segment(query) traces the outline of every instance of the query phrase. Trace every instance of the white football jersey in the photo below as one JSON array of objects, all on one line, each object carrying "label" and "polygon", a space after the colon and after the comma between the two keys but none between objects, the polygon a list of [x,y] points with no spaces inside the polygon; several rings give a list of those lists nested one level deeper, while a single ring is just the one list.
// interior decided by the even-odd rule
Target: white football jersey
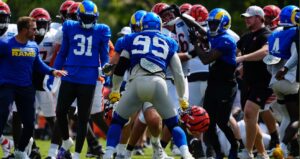
[{"label": "white football jersey", "polygon": [[53,55],[54,49],[54,44],[56,40],[56,36],[57,30],[56,30],[52,28],[50,28],[50,29],[46,34],[44,37],[44,38],[39,45],[39,54],[41,58],[44,62],[49,63]]},{"label": "white football jersey", "polygon": [[57,30],[61,27],[63,26],[61,24],[56,22],[52,22],[50,25],[50,28],[52,28],[56,30]]},{"label": "white football jersey", "polygon": [[57,30],[57,32],[55,36],[56,42],[55,40],[55,44],[57,44],[61,45],[63,36],[62,27],[61,25]]},{"label": "white football jersey", "polygon": [[17,25],[15,24],[10,24],[9,23],[8,28],[4,34],[0,37],[1,38],[11,37],[17,35],[18,31],[17,29]]}]

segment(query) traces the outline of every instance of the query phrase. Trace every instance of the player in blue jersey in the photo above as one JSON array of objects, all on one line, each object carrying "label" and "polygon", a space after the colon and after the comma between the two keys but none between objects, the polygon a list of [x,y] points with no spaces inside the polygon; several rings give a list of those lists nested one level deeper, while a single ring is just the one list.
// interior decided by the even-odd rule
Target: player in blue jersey
[{"label": "player in blue jersey", "polygon": [[62,80],[59,92],[57,107],[56,112],[57,118],[57,122],[60,128],[63,141],[62,145],[58,153],[57,158],[62,158],[67,150],[73,145],[73,141],[69,136],[67,114],[70,106],[76,97],[78,104],[78,127],[77,131],[75,152],[73,158],[79,158],[82,148],[87,130],[87,124],[89,117],[97,80],[99,75],[98,68],[101,62],[101,67],[109,61],[108,50],[108,45],[111,34],[110,29],[106,24],[98,24],[97,21],[99,14],[97,7],[92,1],[86,0],[79,5],[77,12],[79,21],[68,20],[64,22],[62,30],[63,30],[63,39],[62,44],[54,65],[55,68],[63,68],[69,72],[69,76],[63,77]]},{"label": "player in blue jersey", "polygon": [[[183,131],[178,125],[178,121],[177,112],[174,110],[171,102],[167,95],[167,90],[166,83],[164,79],[167,66],[170,66],[173,71],[175,79],[175,84],[178,89],[178,95],[182,104],[180,108],[185,109],[188,107],[187,99],[182,98],[186,89],[184,83],[184,77],[179,58],[176,52],[178,49],[178,44],[174,40],[167,37],[160,33],[162,22],[157,14],[149,12],[142,19],[142,32],[127,35],[124,39],[124,49],[121,54],[120,60],[116,67],[113,77],[113,85],[112,92],[110,95],[110,100],[112,103],[119,101],[114,113],[112,122],[108,131],[106,152],[103,158],[108,159],[112,158],[115,148],[118,143],[122,127],[128,122],[130,115],[139,110],[143,103],[147,101],[152,103],[158,111],[164,120],[164,122],[174,136],[176,145],[182,149],[182,157],[185,159],[192,158],[191,154],[189,153],[186,141],[186,137]],[[119,90],[124,73],[128,68],[131,72],[128,85],[128,87],[119,102],[120,96]],[[130,158],[131,155],[129,151],[125,157]]]},{"label": "player in blue jersey", "polygon": [[[288,158],[288,153],[287,146],[293,139],[297,132],[299,116],[299,82],[296,81],[296,76],[297,66],[295,65],[291,67],[290,63],[286,62],[290,59],[298,59],[298,52],[294,38],[295,36],[299,36],[296,31],[297,27],[293,21],[293,17],[299,9],[299,8],[293,5],[290,5],[283,8],[279,16],[280,20],[279,26],[283,26],[283,30],[276,30],[270,35],[268,39],[269,49],[269,54],[264,58],[264,62],[269,65],[270,71],[272,75],[270,85],[277,97],[278,104],[284,104],[288,112],[290,120],[289,124],[286,129],[281,141],[280,147],[284,153],[284,158]],[[278,76],[277,73],[281,68],[284,68],[286,72],[283,76]]]},{"label": "player in blue jersey", "polygon": [[32,84],[32,73],[33,69],[38,70],[43,73],[56,76],[67,75],[66,71],[60,71],[53,69],[49,67],[42,61],[38,55],[38,47],[36,43],[32,41],[34,39],[36,31],[36,24],[35,19],[28,17],[22,17],[18,19],[17,25],[18,29],[18,34],[14,37],[0,40],[0,47],[2,51],[0,54],[1,63],[0,66],[0,101],[1,105],[0,112],[1,119],[0,128],[0,137],[3,132],[3,128],[8,116],[9,112],[9,106],[14,100],[16,103],[17,109],[20,113],[20,118],[23,125],[22,134],[18,144],[18,149],[15,150],[15,158],[29,158],[25,152],[25,148],[33,134],[35,114],[34,102],[35,98],[35,90]]},{"label": "player in blue jersey", "polygon": [[[219,159],[224,157],[221,151],[220,145],[216,131],[216,124],[222,130],[229,141],[231,145],[231,147],[228,158],[233,159],[237,159],[238,143],[231,129],[228,125],[229,118],[231,113],[231,110],[237,89],[236,80],[234,74],[236,67],[236,42],[232,36],[227,31],[231,25],[231,18],[229,14],[226,10],[220,8],[216,8],[209,13],[208,22],[208,37],[211,48],[206,50],[201,47],[201,42],[196,40],[192,40],[199,57],[203,64],[209,64],[209,75],[203,104],[210,117],[210,126],[204,137],[213,147],[216,153],[216,158]],[[192,39],[197,39],[194,30],[189,33],[194,36]]]}]

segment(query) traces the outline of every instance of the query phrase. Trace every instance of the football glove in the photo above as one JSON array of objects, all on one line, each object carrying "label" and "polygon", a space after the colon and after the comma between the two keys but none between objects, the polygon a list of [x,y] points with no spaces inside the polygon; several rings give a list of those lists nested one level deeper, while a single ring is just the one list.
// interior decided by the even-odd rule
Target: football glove
[{"label": "football glove", "polygon": [[185,99],[179,99],[180,107],[184,112],[189,106],[189,102]]},{"label": "football glove", "polygon": [[114,64],[110,64],[108,63],[104,65],[102,69],[102,72],[107,76],[111,75],[116,65]]},{"label": "football glove", "polygon": [[109,96],[109,99],[112,104],[118,102],[120,99],[120,93],[118,92],[111,92]]}]

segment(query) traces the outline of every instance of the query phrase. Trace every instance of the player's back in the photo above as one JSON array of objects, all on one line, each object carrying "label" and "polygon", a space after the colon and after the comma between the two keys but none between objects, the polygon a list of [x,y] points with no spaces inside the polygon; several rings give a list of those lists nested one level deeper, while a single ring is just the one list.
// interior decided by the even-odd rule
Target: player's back
[{"label": "player's back", "polygon": [[159,70],[147,70],[156,72],[161,71],[165,72],[166,68],[169,64],[171,58],[177,50],[178,48],[176,41],[164,35],[157,31],[143,31],[143,32],[127,35],[124,40],[125,44],[125,49],[129,52],[131,67],[132,68],[138,64],[139,62],[142,67],[143,67],[143,62],[146,62],[145,63],[149,62],[149,68],[144,68],[146,69],[155,69],[150,67],[150,65],[152,66],[158,67],[160,68],[155,68]]}]

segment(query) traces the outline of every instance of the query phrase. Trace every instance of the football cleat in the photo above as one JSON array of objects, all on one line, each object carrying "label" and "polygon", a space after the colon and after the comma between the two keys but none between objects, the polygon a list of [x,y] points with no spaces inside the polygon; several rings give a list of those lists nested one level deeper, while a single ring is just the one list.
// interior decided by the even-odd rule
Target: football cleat
[{"label": "football cleat", "polygon": [[14,146],[13,141],[10,140],[6,138],[5,137],[2,143],[1,142],[1,147],[3,151],[3,158],[6,158],[10,156],[10,153]]}]

